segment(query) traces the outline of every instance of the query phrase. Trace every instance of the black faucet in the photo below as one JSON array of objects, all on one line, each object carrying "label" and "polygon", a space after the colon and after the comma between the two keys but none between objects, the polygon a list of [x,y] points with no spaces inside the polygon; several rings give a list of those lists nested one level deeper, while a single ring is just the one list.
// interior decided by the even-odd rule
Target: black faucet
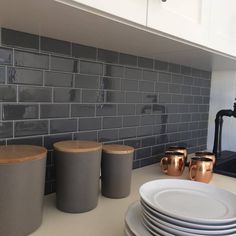
[{"label": "black faucet", "polygon": [[221,142],[222,140],[222,132],[223,120],[223,116],[227,116],[230,117],[232,116],[236,118],[236,101],[234,104],[234,109],[232,110],[228,109],[228,110],[225,109],[218,111],[217,115],[216,113],[215,124],[215,133],[214,140],[213,153],[215,154],[216,158],[220,158],[222,150]]}]

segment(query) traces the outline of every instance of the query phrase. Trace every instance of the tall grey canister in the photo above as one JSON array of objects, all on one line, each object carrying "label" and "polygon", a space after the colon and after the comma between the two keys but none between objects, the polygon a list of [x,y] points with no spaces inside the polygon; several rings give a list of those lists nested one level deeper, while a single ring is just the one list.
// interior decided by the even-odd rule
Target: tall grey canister
[{"label": "tall grey canister", "polygon": [[93,209],[97,206],[99,193],[99,181],[101,160],[101,156],[102,144],[96,142],[88,141],[64,141],[53,144],[56,151],[56,157],[55,161],[56,165],[56,202],[57,208],[65,212],[74,213],[80,213],[88,211]]},{"label": "tall grey canister", "polygon": [[123,145],[112,144],[110,145],[103,145],[102,159],[101,170],[102,190],[102,194],[107,197],[112,198],[123,198],[128,196],[130,192],[131,179],[134,148],[129,146]]},{"label": "tall grey canister", "polygon": [[0,146],[0,221],[0,235],[5,236],[24,236],[30,234],[40,226],[42,221],[42,217],[43,201],[45,181],[46,159],[47,150],[45,148],[31,145],[10,145],[6,146]]}]

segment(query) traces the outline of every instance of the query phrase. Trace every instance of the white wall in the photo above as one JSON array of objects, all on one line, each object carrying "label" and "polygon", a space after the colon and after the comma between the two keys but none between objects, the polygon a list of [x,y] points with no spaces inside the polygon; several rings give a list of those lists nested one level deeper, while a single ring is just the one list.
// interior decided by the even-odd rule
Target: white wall
[{"label": "white wall", "polygon": [[[234,71],[213,71],[212,74],[211,88],[210,103],[209,119],[208,132],[208,139],[207,146],[208,150],[213,150],[213,145],[214,139],[215,117],[217,112],[222,109],[233,109],[233,104],[236,97],[236,70]],[[224,117],[223,129],[222,138],[222,150],[227,150],[236,151],[236,118]]]}]

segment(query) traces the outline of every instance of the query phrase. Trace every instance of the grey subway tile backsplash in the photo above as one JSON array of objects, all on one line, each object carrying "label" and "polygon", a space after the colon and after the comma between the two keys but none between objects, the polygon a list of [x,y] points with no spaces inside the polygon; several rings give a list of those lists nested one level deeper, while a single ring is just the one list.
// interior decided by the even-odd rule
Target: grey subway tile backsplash
[{"label": "grey subway tile backsplash", "polygon": [[55,173],[53,143],[62,140],[92,140],[110,143],[119,143],[133,146],[135,150],[134,168],[158,162],[166,147],[173,145],[186,145],[190,152],[203,149],[206,145],[211,79],[211,72],[142,57],[107,50],[26,33],[6,29],[2,29],[0,51],[0,144],[23,144],[44,145],[49,151],[47,164],[46,193],[55,192]]},{"label": "grey subway tile backsplash", "polygon": [[70,55],[71,49],[71,44],[68,42],[60,40],[50,38],[46,37],[41,37],[40,40],[40,49],[43,51],[51,52],[56,53],[68,55]]},{"label": "grey subway tile backsplash", "polygon": [[14,62],[16,66],[27,67],[41,69],[48,69],[49,67],[49,56],[45,54],[41,54],[37,53],[24,51],[20,50],[15,50],[15,53]]}]

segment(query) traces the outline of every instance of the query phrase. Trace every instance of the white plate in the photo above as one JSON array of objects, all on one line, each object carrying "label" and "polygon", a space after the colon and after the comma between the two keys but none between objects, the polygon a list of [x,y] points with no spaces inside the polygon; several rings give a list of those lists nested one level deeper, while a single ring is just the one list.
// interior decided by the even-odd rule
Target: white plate
[{"label": "white plate", "polygon": [[125,220],[125,222],[130,231],[136,236],[152,236],[152,234],[147,231],[147,230],[144,226],[142,221],[142,217],[141,212],[142,214],[141,207],[141,206],[139,202],[134,202],[136,203],[131,204],[128,209],[126,213]]},{"label": "white plate", "polygon": [[149,206],[142,200],[141,201],[141,205],[150,213],[155,217],[161,220],[169,223],[174,225],[181,226],[186,228],[204,230],[223,230],[227,229],[234,230],[236,229],[236,224],[218,225],[208,225],[204,224],[204,225],[192,223],[176,219],[165,215],[157,211],[156,211]]},{"label": "white plate", "polygon": [[142,198],[146,203],[156,210],[171,217],[174,217],[178,219],[201,224],[226,224],[236,222],[236,195],[222,189],[203,183],[186,180],[178,180],[166,179],[164,180],[157,180],[148,182],[142,185],[139,191]]},{"label": "white plate", "polygon": [[187,228],[182,227],[174,225],[156,218],[155,218],[151,215],[144,209],[143,210],[143,216],[150,224],[156,226],[154,227],[160,228],[164,230],[177,236],[190,236],[203,235],[207,236],[212,235],[231,236],[235,236],[236,234],[236,229],[226,230],[216,230],[212,231],[206,230],[199,230]]}]

